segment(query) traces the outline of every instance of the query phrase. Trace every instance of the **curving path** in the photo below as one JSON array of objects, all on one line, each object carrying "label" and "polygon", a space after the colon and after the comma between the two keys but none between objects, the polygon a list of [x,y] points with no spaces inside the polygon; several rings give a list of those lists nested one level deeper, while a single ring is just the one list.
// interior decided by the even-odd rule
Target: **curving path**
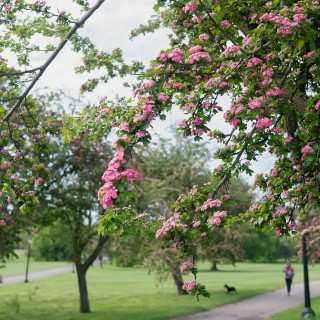
[{"label": "curving path", "polygon": [[[297,284],[293,284],[291,290],[291,296],[288,297],[285,288],[256,296],[231,304],[221,306],[206,312],[196,313],[196,314],[174,318],[174,320],[264,320],[275,314],[300,305],[304,303],[304,287],[302,282]],[[320,296],[320,280],[310,282],[310,293],[311,297]]]},{"label": "curving path", "polygon": [[[32,280],[37,279],[50,277],[56,275],[67,272],[72,272],[72,266],[71,265],[67,266],[53,269],[43,270],[45,271],[32,272],[28,274],[28,281]],[[25,275],[16,275],[18,276],[14,276],[4,277],[2,285],[4,285],[13,284],[23,282],[25,281]]]}]

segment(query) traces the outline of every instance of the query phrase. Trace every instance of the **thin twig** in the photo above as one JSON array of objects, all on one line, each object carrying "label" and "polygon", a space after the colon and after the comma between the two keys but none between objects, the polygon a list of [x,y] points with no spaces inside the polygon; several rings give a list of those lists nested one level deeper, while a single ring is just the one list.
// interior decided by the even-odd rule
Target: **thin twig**
[{"label": "thin twig", "polygon": [[23,75],[29,73],[33,73],[37,71],[41,70],[41,67],[36,67],[36,68],[23,71],[18,71],[4,72],[0,72],[0,76],[12,76]]}]

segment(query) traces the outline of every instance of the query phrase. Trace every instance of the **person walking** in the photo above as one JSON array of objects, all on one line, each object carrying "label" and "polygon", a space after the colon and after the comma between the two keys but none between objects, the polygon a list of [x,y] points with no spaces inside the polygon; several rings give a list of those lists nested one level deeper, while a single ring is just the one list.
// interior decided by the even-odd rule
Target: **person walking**
[{"label": "person walking", "polygon": [[285,279],[287,287],[287,295],[290,296],[291,286],[294,275],[294,269],[291,264],[290,262],[287,262],[286,266],[285,266],[283,271],[285,274]]}]

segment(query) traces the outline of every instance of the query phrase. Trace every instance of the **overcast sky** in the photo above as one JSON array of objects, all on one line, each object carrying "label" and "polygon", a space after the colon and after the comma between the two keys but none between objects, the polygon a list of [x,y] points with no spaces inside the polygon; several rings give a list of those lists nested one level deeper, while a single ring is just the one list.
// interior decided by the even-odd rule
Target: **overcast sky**
[{"label": "overcast sky", "polygon": [[[146,22],[153,12],[152,8],[156,0],[107,0],[90,18],[80,32],[81,34],[89,37],[98,47],[101,50],[109,52],[118,47],[122,49],[126,59],[143,61],[147,66],[149,61],[157,56],[161,49],[167,48],[168,42],[166,35],[166,30],[160,30],[153,34],[149,34],[145,36],[141,36],[133,40],[129,40],[130,31],[137,26]],[[38,89],[46,86],[53,90],[62,88],[70,90],[77,96],[80,86],[87,77],[74,74],[74,67],[81,64],[81,56],[71,52],[69,44],[67,45],[47,70],[37,85]],[[131,96],[131,92],[120,84],[124,81],[122,80],[113,80],[107,85],[99,86],[97,90],[92,94],[85,96],[94,103],[104,96],[112,98],[116,95],[125,96]],[[154,127],[155,131],[164,136],[168,136],[168,126],[181,120],[183,115],[176,110],[169,114],[165,122],[158,120],[154,122]],[[268,171],[273,162],[271,156],[265,155],[258,164],[254,165],[256,173]],[[71,9],[74,5],[71,0],[48,0],[47,2],[53,4],[57,11],[62,11]],[[214,121],[218,129],[224,129],[227,127],[224,123],[222,116]],[[229,103],[227,97],[222,97],[219,102],[222,107],[227,108]],[[245,179],[252,184],[253,178],[247,178]],[[42,60],[44,57],[39,56],[36,59]],[[94,77],[89,75],[88,78]]]}]

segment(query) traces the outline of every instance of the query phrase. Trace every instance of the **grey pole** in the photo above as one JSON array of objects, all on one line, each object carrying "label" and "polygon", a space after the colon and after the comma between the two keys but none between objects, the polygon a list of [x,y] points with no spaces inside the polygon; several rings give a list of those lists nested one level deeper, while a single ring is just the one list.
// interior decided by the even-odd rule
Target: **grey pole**
[{"label": "grey pole", "polygon": [[29,235],[28,240],[28,247],[27,258],[26,273],[24,282],[27,283],[29,281],[28,278],[29,264],[31,252],[31,247],[32,239],[31,235]]}]

